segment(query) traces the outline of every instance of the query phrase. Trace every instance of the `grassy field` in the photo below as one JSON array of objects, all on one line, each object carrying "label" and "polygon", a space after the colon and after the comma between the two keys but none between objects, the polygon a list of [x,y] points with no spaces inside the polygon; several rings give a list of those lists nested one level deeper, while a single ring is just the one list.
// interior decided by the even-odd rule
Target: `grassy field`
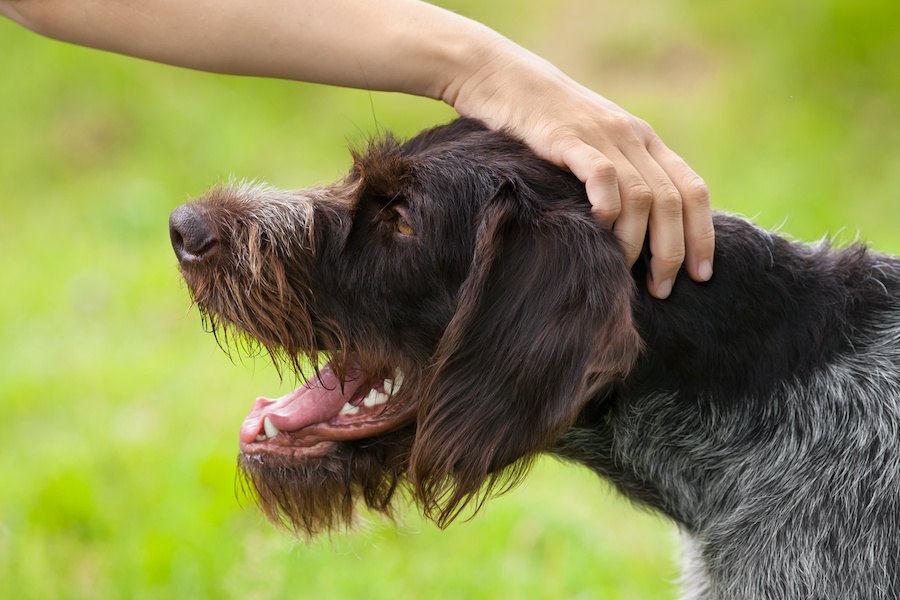
[{"label": "grassy field", "polygon": [[[672,599],[678,569],[675,531],[661,519],[635,510],[585,471],[544,460],[521,487],[490,504],[475,520],[440,531],[408,510],[397,527],[374,520],[355,532],[305,546],[269,526],[234,486],[237,430],[255,395],[284,393],[294,382],[280,381],[265,359],[230,362],[199,326],[169,247],[166,221],[171,208],[233,174],[296,188],[334,179],[348,167],[347,141],[360,141],[382,127],[405,135],[452,117],[452,111],[426,100],[281,82],[201,74],[61,45],[0,21],[0,440],[0,599],[312,598],[421,599],[567,598]],[[801,239],[861,237],[882,251],[900,251],[900,3],[885,1],[822,0],[802,3],[738,0],[729,3],[512,0],[483,3],[468,0],[445,5],[485,22],[535,50],[648,121],[709,181],[716,207],[742,213]]]}]

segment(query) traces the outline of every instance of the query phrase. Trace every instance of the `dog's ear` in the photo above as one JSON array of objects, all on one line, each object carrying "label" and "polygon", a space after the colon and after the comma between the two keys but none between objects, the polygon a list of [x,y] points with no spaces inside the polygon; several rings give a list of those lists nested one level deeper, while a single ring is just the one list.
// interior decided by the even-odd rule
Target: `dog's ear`
[{"label": "dog's ear", "polygon": [[526,471],[531,457],[548,448],[573,422],[587,401],[630,369],[640,348],[640,340],[632,321],[631,300],[634,284],[614,236],[593,222],[588,211],[573,207],[547,206],[522,198],[512,182],[504,184],[491,201],[481,208],[473,266],[459,294],[457,310],[440,342],[431,377],[420,405],[416,437],[411,458],[410,481],[426,513],[444,527],[474,498],[476,507],[496,488],[506,489]]}]

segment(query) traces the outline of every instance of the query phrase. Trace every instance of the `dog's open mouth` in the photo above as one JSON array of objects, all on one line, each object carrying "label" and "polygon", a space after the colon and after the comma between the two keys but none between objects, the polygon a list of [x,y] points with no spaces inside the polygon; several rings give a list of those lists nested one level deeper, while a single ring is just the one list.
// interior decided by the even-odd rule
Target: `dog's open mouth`
[{"label": "dog's open mouth", "polygon": [[329,363],[324,366],[305,383],[293,392],[276,399],[259,397],[242,425],[240,433],[240,450],[247,454],[274,454],[290,457],[298,457],[318,453],[314,448],[325,442],[353,440],[369,437],[400,427],[414,417],[414,406],[398,404],[394,399],[403,384],[403,373],[385,370],[376,376],[368,375],[357,369],[347,372],[342,381]]}]

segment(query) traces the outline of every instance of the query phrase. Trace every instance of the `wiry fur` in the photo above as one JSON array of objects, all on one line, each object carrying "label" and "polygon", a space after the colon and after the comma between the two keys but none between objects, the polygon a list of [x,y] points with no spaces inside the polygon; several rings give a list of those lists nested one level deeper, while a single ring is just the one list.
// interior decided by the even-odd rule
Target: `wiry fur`
[{"label": "wiry fur", "polygon": [[[370,509],[390,517],[394,516],[391,503],[403,482],[407,468],[406,460],[410,449],[402,441],[409,438],[408,432],[401,431],[399,435],[393,433],[377,444],[329,446],[317,459],[303,462],[292,462],[254,455],[241,454],[239,464],[244,477],[260,499],[260,506],[269,519],[307,537],[353,525],[358,503],[363,503]],[[395,442],[390,441],[391,436],[399,439]]]},{"label": "wiry fur", "polygon": [[299,369],[298,356],[315,356],[315,335],[310,326],[310,299],[302,296],[303,289],[290,289],[290,278],[304,275],[289,273],[283,266],[295,253],[311,251],[312,221],[312,204],[299,203],[289,194],[261,184],[244,183],[236,186],[214,188],[212,192],[218,199],[215,210],[209,212],[208,217],[213,222],[218,238],[228,240],[228,253],[216,253],[220,263],[217,268],[204,271],[204,277],[192,277],[192,271],[185,269],[184,273],[193,297],[213,333],[224,337],[222,346],[227,347],[229,327],[236,326],[238,334],[245,334],[248,345],[260,341],[273,356]]},{"label": "wiry fur", "polygon": [[[521,478],[534,455],[545,451],[582,464],[612,481],[623,494],[670,517],[686,539],[685,597],[693,599],[897,599],[900,588],[900,260],[855,246],[841,250],[792,243],[736,217],[717,215],[716,276],[706,285],[679,276],[670,299],[657,302],[643,287],[650,258],[646,253],[629,272],[614,237],[593,222],[581,184],[569,174],[537,158],[516,140],[461,119],[401,144],[390,138],[357,155],[349,178],[329,188],[289,194],[255,188],[216,189],[196,206],[214,223],[220,240],[215,257],[182,267],[195,299],[217,324],[234,325],[295,368],[324,350],[338,364],[360,364],[369,374],[398,367],[409,377],[393,407],[416,406],[415,422],[369,439],[323,443],[301,461],[244,455],[240,463],[268,516],[309,535],[349,524],[357,502],[386,513],[402,485],[441,526]],[[396,222],[400,209],[415,226],[415,237],[397,235]]]}]

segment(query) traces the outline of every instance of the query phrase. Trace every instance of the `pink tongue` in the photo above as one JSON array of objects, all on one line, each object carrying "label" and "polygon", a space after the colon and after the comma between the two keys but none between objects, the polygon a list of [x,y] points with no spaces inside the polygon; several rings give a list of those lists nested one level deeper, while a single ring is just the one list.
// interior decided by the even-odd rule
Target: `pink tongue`
[{"label": "pink tongue", "polygon": [[296,390],[278,399],[258,398],[254,404],[253,408],[241,427],[240,440],[246,443],[254,442],[263,430],[263,422],[266,417],[281,431],[294,431],[315,423],[323,422],[338,414],[343,405],[351,399],[364,382],[361,372],[355,370],[348,372],[342,389],[340,380],[329,364],[319,370],[319,375],[311,377],[305,384]]}]

